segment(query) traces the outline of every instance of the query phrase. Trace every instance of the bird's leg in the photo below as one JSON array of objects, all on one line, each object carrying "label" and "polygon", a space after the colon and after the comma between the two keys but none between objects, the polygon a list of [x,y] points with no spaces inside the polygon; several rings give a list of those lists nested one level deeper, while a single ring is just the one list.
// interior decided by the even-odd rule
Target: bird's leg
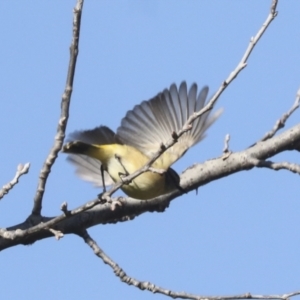
[{"label": "bird's leg", "polygon": [[102,180],[103,189],[102,193],[98,194],[98,198],[102,204],[106,203],[106,200],[102,199],[102,196],[105,192],[106,194],[106,187],[104,177],[104,169],[102,164],[101,163],[100,169]]},{"label": "bird's leg", "polygon": [[106,191],[106,187],[104,177],[104,169],[102,163],[100,169],[102,179],[103,191],[104,194]]},{"label": "bird's leg", "polygon": [[120,178],[120,179],[123,183],[130,184],[130,182],[125,182],[123,181],[123,177],[125,177],[129,175],[129,174],[122,162],[121,157],[117,154],[115,154],[115,157],[118,161],[124,170],[124,173],[120,172],[118,174]]}]

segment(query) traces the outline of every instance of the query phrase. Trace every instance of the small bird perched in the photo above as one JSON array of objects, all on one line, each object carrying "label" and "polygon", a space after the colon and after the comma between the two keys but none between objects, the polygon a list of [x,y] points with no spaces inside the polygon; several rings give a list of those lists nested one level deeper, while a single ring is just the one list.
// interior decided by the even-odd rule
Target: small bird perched
[{"label": "small bird perched", "polygon": [[[178,88],[173,84],[155,97],[136,106],[132,110],[128,111],[116,133],[104,125],[91,130],[73,132],[69,137],[69,142],[63,146],[62,152],[69,153],[68,161],[75,165],[77,175],[83,179],[104,187],[122,181],[122,177],[129,175],[144,166],[152,156],[163,145],[171,139],[172,133],[176,133],[180,130],[191,115],[204,107],[209,88],[204,86],[197,96],[197,84],[193,83],[188,92],[186,82],[182,82]],[[170,166],[180,158],[189,148],[202,140],[205,136],[205,132],[221,114],[221,109],[209,117],[209,110],[193,122],[191,130],[184,133],[173,146],[165,151],[152,165],[153,169],[165,170],[162,174],[150,170],[138,176],[128,184],[123,184],[122,189],[128,196],[144,200],[153,198],[179,188],[179,176]]]}]

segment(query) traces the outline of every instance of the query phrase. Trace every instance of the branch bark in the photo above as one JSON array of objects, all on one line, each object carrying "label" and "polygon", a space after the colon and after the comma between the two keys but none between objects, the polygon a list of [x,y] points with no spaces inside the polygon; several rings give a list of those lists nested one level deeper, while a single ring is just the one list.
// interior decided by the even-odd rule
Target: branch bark
[{"label": "branch bark", "polygon": [[[119,201],[122,205],[115,205],[109,201],[102,205],[98,199],[89,202],[82,206],[73,210],[69,210],[67,214],[63,214],[57,217],[43,217],[42,222],[37,225],[33,226],[29,219],[22,223],[9,228],[0,230],[0,251],[19,244],[30,244],[42,239],[52,236],[49,228],[59,231],[65,234],[73,233],[77,233],[84,229],[100,224],[115,223],[130,220],[146,212],[161,212],[165,210],[173,200],[182,195],[182,191],[176,190],[169,194],[161,196],[151,200],[138,200],[130,198],[113,198],[114,201]],[[243,151],[233,153],[209,160],[201,164],[197,164],[189,168],[181,174],[180,184],[185,191],[189,192],[218,179],[228,176],[237,172],[249,170],[255,167],[262,167],[256,162],[261,161],[264,165],[267,159],[285,151],[297,150],[297,146],[300,142],[300,123],[277,136],[264,141],[259,142],[254,146]]]},{"label": "branch bark", "polygon": [[83,4],[84,0],[78,0],[76,5],[74,9],[73,28],[73,36],[70,48],[70,58],[67,77],[65,90],[62,96],[61,107],[61,115],[58,124],[54,144],[48,156],[45,161],[43,166],[40,172],[38,185],[35,197],[33,206],[32,213],[35,217],[41,215],[42,205],[42,201],[46,185],[47,180],[53,166],[60,150],[61,150],[62,146],[65,136],[65,132],[69,115],[69,109],[73,88],[73,84],[75,73],[76,64],[78,53],[81,19]]}]

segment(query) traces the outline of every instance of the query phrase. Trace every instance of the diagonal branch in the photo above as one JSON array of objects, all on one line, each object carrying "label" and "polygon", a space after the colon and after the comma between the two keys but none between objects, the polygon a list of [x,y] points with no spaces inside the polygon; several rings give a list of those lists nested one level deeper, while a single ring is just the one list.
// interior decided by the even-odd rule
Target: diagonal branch
[{"label": "diagonal branch", "polygon": [[129,285],[132,285],[141,290],[147,290],[153,293],[164,294],[162,295],[168,296],[174,299],[178,298],[182,299],[201,300],[220,300],[243,299],[278,299],[285,300],[291,297],[299,295],[300,291],[295,292],[287,294],[277,295],[255,295],[248,293],[243,294],[239,295],[225,296],[210,296],[198,295],[182,292],[178,292],[163,288],[156,285],[150,282],[146,281],[140,281],[134,278],[127,275],[124,270],[105,253],[98,245],[94,239],[90,236],[86,230],[79,232],[79,236],[81,236],[85,242],[104,263],[108,265],[113,271],[116,276],[120,278],[121,281]]},{"label": "diagonal branch", "polygon": [[149,170],[152,164],[168,149],[173,146],[182,135],[186,132],[192,128],[192,123],[198,118],[209,110],[213,109],[214,105],[220,96],[226,88],[238,75],[247,65],[247,61],[249,57],[255,46],[266,30],[270,24],[274,19],[277,15],[276,9],[278,0],[272,0],[270,12],[266,20],[255,36],[251,38],[250,43],[247,48],[241,60],[235,69],[231,72],[226,80],[222,84],[219,89],[210,100],[204,108],[190,116],[190,117],[184,125],[181,130],[178,131],[169,142],[161,146],[161,147],[142,168],[127,176],[122,178],[122,181],[112,186],[112,188],[107,192],[102,194],[101,198],[105,200],[109,200],[111,195],[119,189],[122,185],[130,182],[138,176],[143,173]]},{"label": "diagonal branch", "polygon": [[251,157],[252,158],[248,158],[252,163],[255,166],[261,168],[266,168],[277,171],[280,170],[286,170],[296,174],[300,175],[300,165],[287,162],[284,162],[276,163],[272,161],[259,160],[259,159]]},{"label": "diagonal branch", "polygon": [[289,111],[283,114],[281,118],[278,120],[276,122],[272,130],[265,134],[265,136],[259,141],[264,141],[274,136],[278,130],[284,127],[287,120],[292,114],[299,106],[300,102],[300,87],[297,92],[295,101],[293,105]]},{"label": "diagonal branch", "polygon": [[73,88],[73,84],[75,72],[76,63],[78,54],[78,47],[79,41],[80,29],[82,10],[84,0],[78,0],[76,5],[74,9],[73,28],[73,36],[70,48],[70,58],[67,77],[65,90],[62,96],[61,107],[61,113],[57,128],[57,132],[55,138],[54,144],[48,156],[45,161],[43,166],[40,172],[38,185],[34,201],[32,212],[33,215],[40,216],[42,207],[42,200],[48,176],[62,146],[65,135],[65,132],[69,115],[69,107]]},{"label": "diagonal branch", "polygon": [[19,178],[23,175],[27,173],[28,173],[30,165],[29,163],[24,164],[26,165],[19,164],[17,168],[17,171],[14,178],[8,183],[2,187],[2,188],[0,191],[0,199],[1,199],[19,182]]},{"label": "diagonal branch", "polygon": [[[41,218],[45,222],[34,226],[29,222],[25,222],[21,224],[14,226],[8,230],[4,229],[0,231],[0,236],[11,241],[1,245],[2,240],[0,238],[0,250],[16,244],[22,243],[22,239],[34,241],[41,238],[48,237],[49,228],[59,230],[64,233],[69,232],[73,232],[81,223],[82,229],[102,223],[124,221],[132,218],[147,211],[163,211],[169,204],[171,200],[182,194],[178,189],[170,194],[161,196],[147,202],[143,201],[133,200],[129,198],[125,198],[126,206],[113,206],[110,200],[104,205],[99,206],[100,200],[98,199],[91,201],[73,210],[67,211],[65,208],[65,213],[54,218]],[[239,153],[232,153],[226,160],[222,157],[200,165],[201,171],[197,170],[197,166],[183,173],[181,177],[181,185],[186,191],[190,191],[209,182],[242,170],[248,170],[254,167],[253,161],[247,160],[244,157],[252,157],[262,160],[286,150],[290,150],[295,148],[295,143],[300,141],[299,136],[300,130],[299,125],[281,135],[261,143],[249,149]],[[103,195],[104,199],[108,198],[114,192],[125,182],[133,179],[150,168],[152,163],[167,149],[176,143],[177,139],[185,132],[190,129],[192,122],[198,117],[211,108],[222,91],[218,91],[215,95],[204,108],[190,117],[190,118],[181,130],[173,135],[173,139],[165,145],[163,145],[148,163],[138,171],[130,175],[123,178],[123,182],[117,184],[108,192]],[[255,45],[270,23],[276,16],[275,8],[276,10],[277,1],[273,1],[272,4],[271,12],[263,26],[252,40],[243,57],[242,62],[247,60]],[[74,64],[70,65],[66,91],[65,95],[67,102],[64,104],[68,107],[70,94],[72,89],[73,78],[77,53],[73,54]],[[75,227],[72,220],[78,216],[82,215],[82,212],[89,212],[99,214],[86,221],[79,221]],[[243,68],[238,67],[232,73],[227,81],[226,86],[232,81]],[[79,8],[74,11],[74,20],[81,17]],[[79,36],[79,23],[74,28],[74,37]],[[39,207],[37,200],[34,212],[40,212],[41,204]],[[78,39],[74,38],[74,42],[78,47]],[[64,228],[65,224],[72,224],[72,226]],[[205,168],[210,171],[205,173]],[[189,178],[194,178],[192,183]],[[215,167],[216,164],[222,167]],[[275,148],[273,143],[277,143]],[[45,229],[48,233],[43,233]],[[211,169],[211,165],[215,166]]]},{"label": "diagonal branch", "polygon": [[278,0],[272,0],[272,1],[269,14],[266,19],[262,26],[254,37],[251,37],[250,42],[241,60],[235,69],[231,72],[227,78],[223,83],[219,89],[212,98],[208,104],[208,106],[210,106],[208,110],[211,109],[219,97],[230,83],[235,79],[238,75],[247,65],[247,61],[251,54],[254,48],[268,27],[275,18],[277,14],[276,8],[278,3]]}]

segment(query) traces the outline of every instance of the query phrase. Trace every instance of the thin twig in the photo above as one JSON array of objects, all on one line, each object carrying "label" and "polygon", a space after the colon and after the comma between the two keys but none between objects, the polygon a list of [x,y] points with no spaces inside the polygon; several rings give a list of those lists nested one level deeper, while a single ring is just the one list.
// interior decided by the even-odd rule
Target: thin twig
[{"label": "thin twig", "polygon": [[224,142],[223,155],[223,160],[229,159],[228,158],[232,153],[229,149],[229,147],[230,135],[228,134],[226,134]]},{"label": "thin twig", "polygon": [[226,88],[238,75],[247,65],[247,61],[255,46],[273,20],[274,20],[277,15],[276,7],[277,7],[278,0],[273,0],[271,4],[270,12],[266,20],[255,36],[250,39],[250,42],[241,60],[234,71],[232,71],[228,77],[223,83],[220,87],[219,89],[211,99],[208,105],[210,105],[210,109],[212,108],[216,101]]},{"label": "thin twig", "polygon": [[278,130],[284,127],[287,120],[292,114],[299,106],[300,102],[300,87],[297,92],[295,101],[293,105],[289,111],[283,114],[279,120],[277,120],[272,130],[265,134],[265,136],[259,141],[264,141],[274,136]]},{"label": "thin twig", "polygon": [[62,210],[67,217],[69,214],[70,214],[68,209],[68,205],[67,202],[64,202],[61,204],[61,208],[60,206],[61,212]]},{"label": "thin twig", "polygon": [[228,134],[227,133],[225,137],[224,144],[223,153],[225,154],[229,152],[229,147],[230,135]]},{"label": "thin twig", "polygon": [[46,222],[41,222],[36,225],[33,226],[28,229],[23,230],[19,229],[9,231],[5,229],[1,229],[0,232],[0,236],[6,239],[10,239],[13,240],[22,238],[26,236],[29,236],[36,233],[41,231],[42,230],[49,230],[49,228],[52,228],[57,224],[62,221],[75,215],[77,215],[83,212],[92,208],[100,203],[101,203],[99,199],[95,199],[95,200],[88,202],[81,206],[75,209],[68,211],[66,211],[67,208],[63,202],[61,209],[64,213]]},{"label": "thin twig", "polygon": [[59,240],[64,237],[64,234],[60,231],[50,228],[48,230],[54,235],[56,240]]},{"label": "thin twig", "polygon": [[36,193],[34,200],[34,205],[32,211],[32,215],[40,215],[42,207],[42,200],[48,176],[62,146],[65,135],[65,131],[69,115],[69,108],[73,87],[73,83],[78,52],[78,47],[79,41],[82,10],[84,0],[78,0],[76,5],[74,9],[73,26],[73,36],[70,48],[70,58],[67,77],[65,90],[62,96],[61,107],[61,113],[57,129],[57,135],[56,133],[54,144],[48,156],[45,161],[43,166],[40,172],[38,185]]},{"label": "thin twig", "polygon": [[300,165],[287,162],[283,162],[277,163],[270,161],[260,160],[256,158],[252,157],[248,157],[248,161],[249,161],[256,167],[262,168],[266,168],[271,169],[276,171],[281,170],[287,170],[297,174],[300,175]]},{"label": "thin twig", "polygon": [[19,164],[17,168],[17,171],[14,178],[8,183],[2,187],[2,188],[0,191],[0,199],[2,199],[15,185],[19,182],[19,178],[23,175],[27,173],[28,173],[30,167],[30,163],[26,163],[25,165]]},{"label": "thin twig", "polygon": [[90,236],[86,230],[84,230],[79,234],[90,247],[94,251],[95,255],[99,257],[104,263],[110,266],[116,276],[120,278],[121,281],[129,285],[133,285],[141,290],[147,290],[153,293],[157,293],[165,295],[170,297],[174,299],[179,298],[183,299],[200,300],[213,300],[246,299],[280,299],[285,300],[291,297],[299,295],[300,291],[294,292],[289,294],[275,295],[254,295],[247,293],[241,295],[223,296],[206,296],[191,294],[183,292],[177,292],[157,286],[150,282],[144,281],[140,281],[132,277],[128,276],[122,268],[115,262],[99,247],[94,239]]}]

